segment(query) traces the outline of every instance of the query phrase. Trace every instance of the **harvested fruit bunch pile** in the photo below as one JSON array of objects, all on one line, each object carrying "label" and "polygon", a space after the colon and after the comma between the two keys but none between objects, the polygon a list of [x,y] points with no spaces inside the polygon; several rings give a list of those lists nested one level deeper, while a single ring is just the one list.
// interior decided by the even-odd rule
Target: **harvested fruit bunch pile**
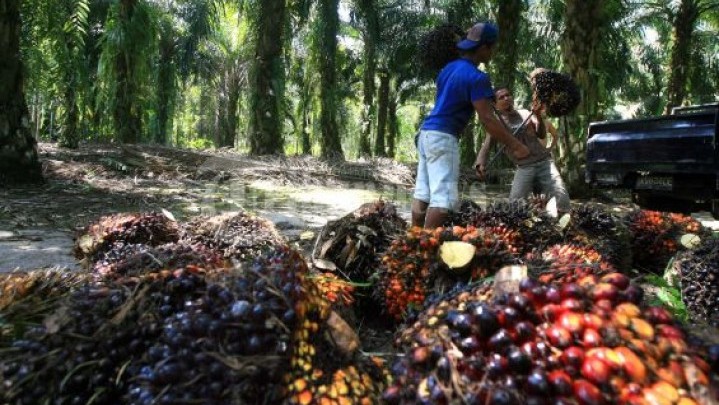
[{"label": "harvested fruit bunch pile", "polygon": [[522,256],[536,249],[542,250],[549,246],[560,243],[563,239],[557,224],[557,220],[549,215],[545,208],[547,199],[536,196],[526,200],[522,199],[509,202],[505,201],[495,202],[482,209],[475,204],[469,203],[463,203],[458,212],[449,219],[448,223],[465,227],[470,225],[490,231],[500,236],[504,241],[510,245],[510,250]]},{"label": "harvested fruit bunch pile", "polygon": [[608,262],[593,247],[577,244],[563,244],[552,246],[541,253],[541,257],[535,258],[531,254],[527,256],[529,269],[532,276],[543,283],[555,282],[569,283],[574,281],[582,284],[584,279],[591,281],[595,277],[614,272],[615,268]]},{"label": "harvested fruit bunch pile", "polygon": [[680,251],[685,249],[679,239],[686,234],[695,234],[702,238],[709,235],[709,231],[698,221],[686,215],[646,210],[637,210],[628,214],[626,218],[630,235],[633,263],[635,268],[659,274],[663,273],[670,258]]},{"label": "harvested fruit bunch pile", "polygon": [[73,250],[76,258],[94,261],[117,244],[131,244],[142,243],[153,246],[161,245],[166,243],[177,242],[179,237],[177,223],[162,213],[153,212],[151,213],[125,213],[106,216],[94,223],[87,226],[78,236]]},{"label": "harvested fruit bunch pile", "polygon": [[569,75],[544,69],[539,69],[531,74],[530,79],[534,95],[534,97],[547,106],[547,115],[551,117],[558,117],[567,115],[573,111],[579,104],[581,100],[580,90]]},{"label": "harvested fruit bunch pile", "polygon": [[571,208],[570,215],[570,221],[564,232],[566,241],[592,247],[597,250],[604,260],[611,264],[615,269],[621,272],[627,272],[631,266],[631,246],[629,229],[622,219],[606,209],[596,205],[586,204]]},{"label": "harvested fruit bunch pile", "polygon": [[78,273],[61,270],[39,270],[35,271],[0,274],[0,347],[4,346],[13,340],[22,336],[26,330],[42,322],[50,311],[56,306],[56,302],[64,297],[73,288],[89,281],[93,277],[87,273]]},{"label": "harvested fruit bunch pile", "polygon": [[465,33],[460,27],[452,24],[446,24],[437,27],[421,36],[418,45],[418,50],[420,65],[423,70],[429,75],[434,75],[448,63],[458,58],[459,54],[457,47],[457,43],[461,40]]},{"label": "harvested fruit bunch pile", "polygon": [[104,278],[112,277],[140,275],[152,271],[156,271],[169,268],[182,268],[189,265],[206,266],[214,268],[228,267],[228,263],[217,253],[200,244],[192,246],[183,244],[171,243],[155,247],[144,244],[117,244],[94,263],[93,272]]},{"label": "harvested fruit bunch pile", "polygon": [[224,258],[239,260],[250,260],[271,249],[275,246],[285,244],[285,240],[276,229],[273,223],[265,219],[244,212],[223,214],[213,217],[199,217],[195,218],[183,226],[181,234],[181,241],[190,245],[201,244],[212,250],[219,251]]},{"label": "harvested fruit bunch pile", "polygon": [[335,221],[328,222],[317,241],[317,246],[313,254],[313,259],[328,260],[340,269],[343,275],[351,281],[364,283],[376,272],[380,264],[380,256],[389,246],[392,240],[401,235],[407,230],[407,222],[397,214],[396,205],[380,200],[379,201],[363,204],[360,208],[340,219]]},{"label": "harvested fruit bunch pile", "polygon": [[682,295],[682,299],[692,319],[704,321],[715,327],[719,327],[719,238],[705,238],[698,247],[680,254],[676,262],[679,270]]},{"label": "harvested fruit bunch pile", "polygon": [[[402,317],[410,306],[421,306],[426,296],[433,293],[432,287],[439,274],[452,276],[457,283],[480,279],[490,275],[505,265],[516,263],[517,259],[501,235],[494,233],[494,228],[484,229],[469,226],[465,228],[455,226],[451,228],[438,228],[431,231],[415,227],[409,230],[405,237],[394,241],[383,258],[383,266],[380,272],[375,294],[384,305],[388,314],[398,320]],[[441,246],[448,242],[462,241],[474,247],[474,255],[467,264],[451,270],[440,257]]]},{"label": "harvested fruit bunch pile", "polygon": [[709,394],[710,366],[701,358],[707,353],[698,353],[688,348],[685,335],[666,310],[658,307],[640,307],[636,298],[626,293],[630,280],[617,272],[601,278],[598,284],[583,286],[572,283],[549,287],[527,278],[520,285],[520,292],[500,295],[486,302],[481,299],[443,301],[428,308],[409,329],[403,332],[397,343],[406,354],[392,366],[393,382],[382,398],[388,403],[575,404],[683,404],[712,403]]}]

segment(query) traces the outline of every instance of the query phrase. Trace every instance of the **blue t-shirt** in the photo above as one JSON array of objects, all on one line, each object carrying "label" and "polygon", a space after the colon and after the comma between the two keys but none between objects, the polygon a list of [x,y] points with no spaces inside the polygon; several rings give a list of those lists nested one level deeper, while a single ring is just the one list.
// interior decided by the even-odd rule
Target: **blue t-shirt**
[{"label": "blue t-shirt", "polygon": [[494,97],[489,75],[481,71],[469,60],[461,58],[447,64],[440,72],[437,78],[437,94],[434,108],[424,121],[421,130],[435,130],[455,135],[459,137],[474,113],[473,101]]}]

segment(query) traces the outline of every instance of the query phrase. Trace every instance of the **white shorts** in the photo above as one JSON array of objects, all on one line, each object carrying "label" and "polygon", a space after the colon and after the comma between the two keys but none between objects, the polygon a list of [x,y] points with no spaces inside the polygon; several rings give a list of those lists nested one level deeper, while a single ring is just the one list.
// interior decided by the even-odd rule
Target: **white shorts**
[{"label": "white shorts", "polygon": [[432,130],[423,130],[418,133],[417,142],[419,158],[414,196],[415,199],[428,203],[430,208],[441,208],[455,211],[459,203],[458,190],[459,168],[460,161],[459,152],[459,141],[457,137],[451,134]]}]

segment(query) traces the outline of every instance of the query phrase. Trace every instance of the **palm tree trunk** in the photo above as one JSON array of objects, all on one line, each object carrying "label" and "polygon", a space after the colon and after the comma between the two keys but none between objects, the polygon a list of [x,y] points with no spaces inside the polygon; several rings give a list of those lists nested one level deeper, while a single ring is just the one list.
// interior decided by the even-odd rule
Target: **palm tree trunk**
[{"label": "palm tree trunk", "polygon": [[61,129],[60,144],[63,147],[75,149],[79,147],[79,139],[78,128],[79,114],[77,106],[77,101],[75,85],[76,85],[74,79],[66,79],[64,95],[64,118]]},{"label": "palm tree trunk", "polygon": [[698,4],[698,0],[682,0],[675,18],[672,31],[673,41],[671,51],[668,83],[667,84],[667,103],[664,110],[664,114],[670,114],[673,107],[680,106],[686,98],[686,86],[689,69],[689,61],[692,48],[693,36],[696,23],[699,16]]},{"label": "palm tree trunk", "polygon": [[602,30],[607,29],[603,11],[605,4],[605,0],[567,0],[564,17],[565,27],[561,43],[562,55],[566,66],[571,76],[580,88],[582,100],[577,109],[578,116],[566,118],[563,128],[568,136],[567,143],[567,150],[565,171],[570,188],[578,188],[583,182],[582,162],[584,154],[586,131],[582,130],[589,122],[598,118],[599,104],[599,95],[598,56],[597,52],[602,34]]},{"label": "palm tree trunk", "polygon": [[497,6],[497,23],[500,34],[495,55],[492,62],[493,70],[493,83],[497,86],[501,85],[513,90],[514,82],[517,75],[518,51],[519,32],[522,24],[522,14],[525,9],[525,0],[496,0]]},{"label": "palm tree trunk", "polygon": [[336,57],[337,51],[337,35],[339,27],[339,17],[338,12],[339,0],[321,0],[319,5],[320,9],[320,22],[322,29],[320,42],[321,44],[320,71],[321,83],[320,88],[321,110],[320,120],[321,134],[321,156],[326,159],[344,159],[340,138],[337,117],[338,105],[340,101],[335,90],[337,86]]},{"label": "palm tree trunk", "polygon": [[282,52],[284,42],[283,35],[287,8],[285,0],[263,0],[260,4],[255,49],[256,55],[251,75],[250,116],[249,130],[250,154],[254,155],[275,154],[283,153],[281,105],[284,95],[284,72]]},{"label": "palm tree trunk", "polygon": [[377,125],[374,154],[381,157],[388,156],[385,147],[385,138],[389,104],[390,82],[390,76],[386,69],[382,69],[379,73],[380,80],[380,84],[378,92],[378,110]]},{"label": "palm tree trunk", "polygon": [[29,116],[23,90],[23,67],[20,58],[20,38],[21,24],[19,8],[21,0],[0,0],[0,60],[4,61],[0,65],[0,183],[22,183],[42,181],[40,164],[38,158],[35,139],[31,136]]},{"label": "palm tree trunk", "polygon": [[397,114],[398,101],[397,92],[397,88],[399,87],[399,83],[396,79],[392,85],[388,103],[387,140],[387,154],[389,158],[394,158],[396,154],[396,149],[397,139],[399,132],[399,122]]},{"label": "palm tree trunk", "polygon": [[380,31],[378,14],[374,0],[361,0],[357,2],[364,17],[366,28],[364,35],[364,48],[363,63],[364,67],[363,78],[363,107],[361,121],[361,127],[359,145],[359,156],[372,156],[370,137],[376,113],[376,109],[374,104],[376,63],[376,46]]},{"label": "palm tree trunk", "polygon": [[172,30],[172,26],[168,24],[163,24],[160,33],[160,55],[158,63],[158,89],[157,100],[158,106],[157,121],[158,119],[157,131],[155,135],[155,142],[162,145],[166,144],[167,140],[167,127],[172,127],[171,123],[176,91],[176,72],[174,67],[175,43],[175,39]]},{"label": "palm tree trunk", "polygon": [[[131,51],[127,49],[121,49],[115,57],[115,67],[117,84],[115,94],[116,102],[113,116],[116,135],[122,143],[135,143],[139,141],[141,129],[141,117],[139,111],[139,106],[136,105],[137,97],[137,85],[132,74],[133,68],[137,61],[137,56]],[[130,24],[137,5],[138,0],[122,0],[119,4],[119,13],[118,18],[125,31]]]}]

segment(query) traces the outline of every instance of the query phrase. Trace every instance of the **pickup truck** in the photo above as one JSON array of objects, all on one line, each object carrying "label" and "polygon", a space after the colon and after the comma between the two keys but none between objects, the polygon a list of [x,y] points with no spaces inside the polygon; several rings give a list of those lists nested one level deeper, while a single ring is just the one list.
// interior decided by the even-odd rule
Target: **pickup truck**
[{"label": "pickup truck", "polygon": [[719,220],[719,104],[675,108],[670,115],[640,119],[594,122],[589,125],[586,152],[586,166],[585,179],[591,186],[603,188],[621,188],[631,190],[632,200],[642,208],[665,211],[688,213],[699,211],[708,211]]}]

